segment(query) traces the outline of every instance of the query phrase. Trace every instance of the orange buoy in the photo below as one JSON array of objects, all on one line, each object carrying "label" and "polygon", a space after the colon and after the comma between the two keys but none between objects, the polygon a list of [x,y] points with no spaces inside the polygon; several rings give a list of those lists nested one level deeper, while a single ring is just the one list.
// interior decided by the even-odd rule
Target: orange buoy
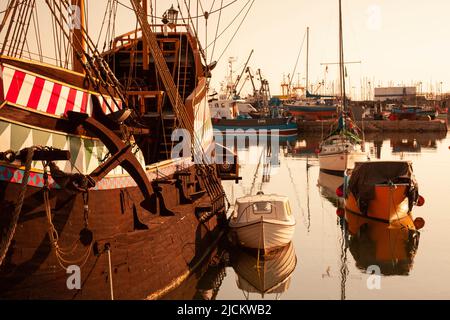
[{"label": "orange buoy", "polygon": [[345,213],[345,210],[342,208],[338,208],[336,211],[336,215],[341,218],[344,217]]},{"label": "orange buoy", "polygon": [[419,196],[417,202],[417,204],[416,205],[420,207],[424,205],[425,201],[424,197],[420,195]]},{"label": "orange buoy", "polygon": [[419,217],[418,217],[413,221],[415,222],[413,222],[416,229],[417,230],[419,230],[423,228],[425,224],[425,220],[423,218]]}]

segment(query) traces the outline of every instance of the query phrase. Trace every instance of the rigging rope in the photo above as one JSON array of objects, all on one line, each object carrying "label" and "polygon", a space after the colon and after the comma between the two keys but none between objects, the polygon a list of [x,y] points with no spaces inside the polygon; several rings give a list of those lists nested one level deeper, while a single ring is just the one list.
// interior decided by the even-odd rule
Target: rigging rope
[{"label": "rigging rope", "polygon": [[[77,52],[77,57],[81,60],[83,68],[85,69],[87,78],[94,86],[97,90],[101,85],[111,97],[118,96],[122,102],[126,107],[126,98],[122,90],[122,86],[113,73],[106,62],[104,61],[92,40],[87,34],[87,30],[83,27],[81,33],[82,39],[79,39],[73,34],[72,40],[69,34],[65,31],[63,22],[67,25],[69,24],[67,20],[63,15],[61,21],[57,19],[57,12],[53,9],[49,0],[45,0],[46,3],[62,31],[65,37],[71,41],[73,46],[76,41],[81,48],[82,40],[86,41],[87,51],[91,51],[94,55],[92,58],[87,52]],[[103,99],[110,112],[113,112],[112,108],[102,92],[99,89],[98,92]],[[119,108],[118,101],[112,98],[112,102]],[[63,0],[64,5],[67,7],[69,6],[68,0]],[[60,12],[62,12],[62,6],[56,6],[56,9]],[[82,61],[82,55],[86,58],[87,62]],[[91,73],[95,71],[95,76]]]},{"label": "rigging rope", "polygon": [[205,153],[201,142],[196,134],[194,122],[192,120],[180,95],[168,68],[165,60],[157,41],[156,37],[151,29],[141,5],[138,0],[130,0],[135,10],[136,16],[141,26],[143,35],[146,39],[150,50],[154,58],[156,68],[160,76],[172,105],[175,113],[180,122],[181,126],[189,131],[193,140],[192,147],[194,154],[194,159],[199,175],[212,202],[214,208],[217,202],[220,201],[220,207],[226,207],[222,201],[226,200],[229,206],[228,200],[217,176],[211,172],[213,168],[209,166],[211,164],[209,158],[205,158]]},{"label": "rigging rope", "polygon": [[3,237],[0,243],[0,266],[1,266],[10,246],[16,230],[18,222],[25,196],[33,157],[35,149],[35,147],[27,148],[27,152],[26,156],[24,174],[22,180],[20,192],[17,199],[14,210],[8,229],[6,233]]},{"label": "rigging rope", "polygon": [[[234,0],[219,8],[213,11],[209,12],[209,15],[214,14],[232,5],[238,1],[240,0]],[[119,1],[117,1],[121,6],[132,11],[134,11],[135,10],[131,7],[126,5]],[[163,17],[158,16],[150,14],[147,14],[148,17],[154,19],[163,19]],[[191,16],[191,18],[195,19],[199,18],[204,17],[204,14],[200,14],[202,15]],[[182,20],[181,18],[177,20]]]},{"label": "rigging rope", "polygon": [[238,32],[240,28],[245,20],[247,16],[255,1],[256,0],[252,0],[252,1],[248,9],[240,23],[235,31],[233,35],[227,44],[225,48],[222,53],[217,60],[218,63],[222,57],[225,53],[231,43]]},{"label": "rigging rope", "polygon": [[[217,38],[218,32],[221,18],[222,10],[220,10],[218,19],[216,28],[215,37],[215,41]],[[214,53],[216,45],[216,41],[212,42],[214,43],[212,50],[212,51],[210,58],[211,63],[213,60]],[[223,5],[223,0],[221,0],[221,8]],[[206,47],[205,49],[207,49]]]},{"label": "rigging rope", "polygon": [[[49,185],[47,168],[50,163],[43,163],[44,171],[44,188],[43,186],[44,203],[46,214],[48,226],[48,234],[50,242],[55,251],[55,254],[59,264],[63,269],[67,269],[67,266],[72,265],[77,265],[81,268],[85,265],[89,257],[92,247],[92,243],[89,243],[84,253],[78,258],[73,259],[69,259],[69,256],[72,256],[75,251],[78,247],[79,242],[80,244],[80,239],[75,240],[69,247],[63,248],[59,245],[59,235],[53,223],[52,216],[50,199],[49,195],[50,191]],[[84,200],[84,210],[85,228],[87,228],[87,215],[88,209],[87,198],[82,200]]]},{"label": "rigging rope", "polygon": [[[301,46],[299,52],[297,56],[296,62],[293,70],[292,75],[290,78],[290,80],[288,88],[290,89],[292,84],[293,79],[297,68],[299,59],[302,52],[305,40],[307,35],[307,31],[306,31],[303,38]],[[306,89],[307,91],[307,88]]]},{"label": "rigging rope", "polygon": [[248,0],[245,4],[232,20],[221,32],[215,39],[214,41],[209,44],[206,45],[206,49],[207,48],[212,45],[215,41],[221,37],[224,33],[234,22],[240,15],[247,6],[252,0]]}]

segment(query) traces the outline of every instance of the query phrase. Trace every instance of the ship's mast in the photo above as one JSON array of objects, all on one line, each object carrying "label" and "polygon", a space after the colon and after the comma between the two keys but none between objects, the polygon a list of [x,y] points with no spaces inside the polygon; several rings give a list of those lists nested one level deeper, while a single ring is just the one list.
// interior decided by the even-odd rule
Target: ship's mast
[{"label": "ship's mast", "polygon": [[345,82],[344,61],[343,36],[342,15],[342,8],[341,4],[342,0],[339,0],[339,56],[340,78],[340,88],[342,105],[343,111],[346,111],[347,107],[346,106],[346,93]]},{"label": "ship's mast", "polygon": [[309,84],[309,27],[307,27],[307,46],[306,63],[306,93],[307,93],[309,89],[308,90]]},{"label": "ship's mast", "polygon": [[85,74],[85,72],[83,65],[86,61],[85,55],[82,53],[80,57],[78,56],[79,52],[86,52],[86,44],[84,32],[86,23],[85,18],[85,0],[71,0],[71,4],[72,6],[71,11],[72,17],[76,22],[70,30],[72,38],[78,39],[80,41],[73,41],[74,50],[72,55],[73,67],[73,71]]},{"label": "ship's mast", "polygon": [[[143,47],[143,69],[145,70],[149,70],[149,50],[148,43],[145,37],[142,37]],[[142,5],[144,12],[145,16],[148,17],[148,7],[147,0],[142,0]]]}]

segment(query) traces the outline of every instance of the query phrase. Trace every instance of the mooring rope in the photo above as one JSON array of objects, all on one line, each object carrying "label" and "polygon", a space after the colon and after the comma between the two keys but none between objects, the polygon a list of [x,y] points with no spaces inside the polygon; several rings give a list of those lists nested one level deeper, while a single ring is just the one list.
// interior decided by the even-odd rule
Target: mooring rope
[{"label": "mooring rope", "polygon": [[[55,250],[55,254],[58,262],[61,267],[66,270],[68,265],[77,265],[81,268],[85,265],[90,255],[92,247],[92,243],[88,245],[85,251],[81,256],[77,258],[69,259],[70,256],[73,256],[75,251],[78,247],[80,240],[76,240],[70,247],[64,248],[59,245],[59,235],[53,223],[49,193],[50,192],[47,169],[48,164],[43,163],[44,171],[44,203],[46,214],[48,226],[48,234],[50,242],[52,246]],[[87,201],[84,205],[85,211],[87,208]],[[85,221],[85,226],[87,226],[87,221]]]},{"label": "mooring rope", "polygon": [[2,239],[0,245],[0,266],[1,266],[10,246],[12,240],[15,234],[15,232],[22,207],[26,192],[33,157],[35,149],[35,147],[26,148],[27,150],[25,166],[24,175],[22,179],[21,189],[18,198],[12,218],[7,231],[5,235]]}]

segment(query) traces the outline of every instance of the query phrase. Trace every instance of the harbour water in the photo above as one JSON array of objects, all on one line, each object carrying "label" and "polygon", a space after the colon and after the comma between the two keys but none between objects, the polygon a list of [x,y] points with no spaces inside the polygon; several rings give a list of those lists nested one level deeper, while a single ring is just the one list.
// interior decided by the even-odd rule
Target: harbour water
[{"label": "harbour water", "polygon": [[[348,232],[352,222],[344,223],[336,214],[338,202],[332,189],[336,181],[320,173],[315,151],[321,137],[299,137],[288,145],[280,146],[279,167],[269,167],[259,163],[248,164],[242,163],[241,172],[243,180],[237,185],[232,182],[223,182],[230,201],[244,195],[262,190],[265,194],[274,193],[288,196],[297,221],[296,230],[292,244],[293,252],[282,253],[273,259],[281,259],[278,264],[272,260],[264,261],[254,253],[237,252],[228,245],[227,240],[218,250],[218,255],[213,258],[209,267],[205,266],[206,273],[198,273],[165,298],[199,299],[203,298],[228,299],[450,299],[450,275],[447,271],[450,264],[448,229],[450,218],[448,214],[450,135],[442,134],[394,134],[387,135],[366,136],[366,144],[372,159],[393,160],[411,160],[421,195],[425,198],[425,205],[413,209],[413,217],[423,217],[426,225],[413,238],[403,229],[389,229],[385,223],[366,222],[352,237]],[[373,279],[366,271],[372,265],[381,266],[381,278]],[[261,150],[240,150],[241,160],[251,153],[256,154]],[[267,293],[256,292],[259,284]],[[260,283],[250,284],[255,279]],[[286,257],[294,253],[296,257]]]}]

